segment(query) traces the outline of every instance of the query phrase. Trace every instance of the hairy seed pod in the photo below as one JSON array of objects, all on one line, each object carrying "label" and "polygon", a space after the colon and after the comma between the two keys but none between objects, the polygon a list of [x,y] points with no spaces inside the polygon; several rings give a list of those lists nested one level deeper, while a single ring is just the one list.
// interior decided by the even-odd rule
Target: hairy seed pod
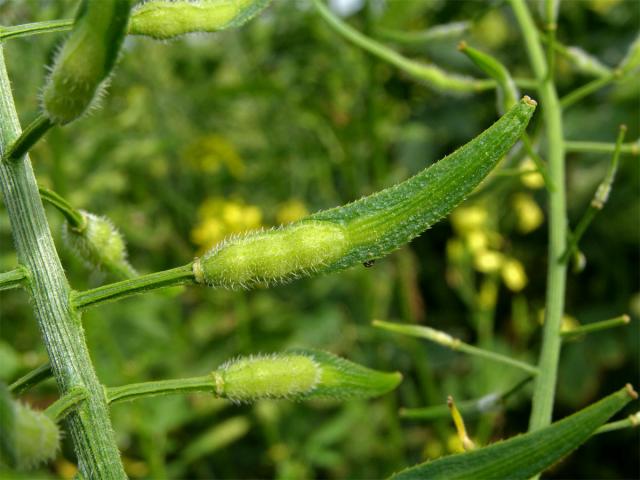
[{"label": "hairy seed pod", "polygon": [[259,13],[269,4],[271,0],[203,0],[199,1],[183,0],[174,1],[160,0],[150,0],[139,5],[133,10],[129,27],[129,34],[144,35],[157,39],[168,39],[193,32],[213,32],[229,28],[239,27]]},{"label": "hairy seed pod", "polygon": [[130,10],[130,0],[82,0],[76,16],[72,32],[57,55],[43,92],[43,107],[48,117],[55,123],[66,124],[81,116],[88,109],[104,87],[107,79],[115,64],[123,39],[126,34]]},{"label": "hairy seed pod", "polygon": [[58,427],[54,421],[42,412],[35,410],[12,399],[6,386],[3,383],[0,387],[0,466],[4,465],[22,470],[32,468],[55,457],[60,447],[60,435]]},{"label": "hairy seed pod", "polygon": [[216,395],[240,402],[248,402],[263,398],[284,398],[289,399],[328,398],[340,399],[355,398],[365,398],[381,395],[395,388],[400,382],[402,377],[398,372],[390,373],[375,371],[348,361],[326,352],[311,350],[294,350],[294,351],[264,356],[254,356],[237,359],[226,363],[213,373]]},{"label": "hairy seed pod", "polygon": [[130,278],[136,276],[136,272],[127,260],[127,251],[123,237],[113,224],[106,218],[97,216],[85,211],[80,211],[85,221],[85,227],[81,230],[75,229],[66,221],[63,226],[63,238],[68,247],[84,261],[90,269],[100,269],[105,270],[120,278]]},{"label": "hairy seed pod", "polygon": [[535,109],[536,102],[525,96],[492,126],[455,152],[402,183],[344,206],[319,212],[282,228],[226,239],[193,263],[195,282],[216,286],[234,288],[281,282],[315,273],[336,271],[360,264],[370,265],[371,261],[386,255],[413,239],[447,214],[467,197],[522,135]]},{"label": "hairy seed pod", "polygon": [[287,227],[254,233],[225,240],[194,263],[194,273],[197,282],[215,286],[234,288],[240,286],[245,288],[261,283],[279,283],[302,276],[308,275],[338,261],[348,248],[349,244],[344,227],[335,223],[316,221],[303,221]]}]

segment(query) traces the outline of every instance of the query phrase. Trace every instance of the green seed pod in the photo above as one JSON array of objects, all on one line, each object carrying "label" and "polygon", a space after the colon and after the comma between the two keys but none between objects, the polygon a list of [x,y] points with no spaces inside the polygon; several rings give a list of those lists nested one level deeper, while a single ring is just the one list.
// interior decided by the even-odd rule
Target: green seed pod
[{"label": "green seed pod", "polygon": [[629,48],[626,55],[618,67],[621,72],[625,75],[635,71],[640,68],[640,34],[632,43]]},{"label": "green seed pod", "polygon": [[263,398],[305,399],[314,397],[339,399],[356,398],[365,398],[381,395],[395,388],[400,382],[402,377],[398,372],[390,373],[380,372],[363,367],[325,352],[310,350],[297,350],[288,352],[266,356],[254,356],[230,361],[213,373],[217,395],[237,402],[248,402]]},{"label": "green seed pod", "polygon": [[120,278],[130,278],[136,276],[136,272],[127,260],[127,252],[125,243],[121,234],[109,220],[81,210],[80,212],[85,220],[85,226],[80,230],[73,227],[66,221],[63,226],[63,238],[68,247],[84,261],[90,269],[103,269]]},{"label": "green seed pod", "polygon": [[91,105],[104,87],[108,77],[114,66],[124,37],[126,33],[130,10],[130,0],[82,0],[75,19],[73,30],[57,56],[43,92],[43,107],[48,117],[55,123],[66,124],[81,116]]},{"label": "green seed pod", "polygon": [[34,410],[29,407],[11,399],[7,388],[3,385],[0,394],[0,463],[10,467],[22,470],[32,468],[55,457],[60,447],[60,435],[58,427],[52,419],[42,412]]},{"label": "green seed pod", "polygon": [[174,1],[160,0],[151,0],[139,5],[133,10],[129,27],[129,34],[144,35],[157,39],[168,39],[185,34],[197,32],[213,32],[229,28],[239,27],[251,19],[267,7],[271,0],[203,0],[199,1],[183,0]]},{"label": "green seed pod", "polygon": [[231,288],[242,287],[281,282],[311,274],[341,270],[359,264],[364,264],[388,254],[417,236],[456,207],[480,183],[523,133],[535,109],[536,102],[525,96],[493,125],[470,142],[442,160],[402,183],[347,205],[319,212],[297,222],[281,228],[225,240],[192,264],[196,282]]}]

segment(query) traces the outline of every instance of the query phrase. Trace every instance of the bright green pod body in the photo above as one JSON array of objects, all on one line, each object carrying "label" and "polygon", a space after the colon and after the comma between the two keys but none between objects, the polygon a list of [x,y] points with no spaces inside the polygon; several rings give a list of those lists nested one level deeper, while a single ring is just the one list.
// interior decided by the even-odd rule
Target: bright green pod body
[{"label": "bright green pod body", "polygon": [[402,183],[347,205],[319,212],[291,225],[224,241],[193,263],[194,277],[198,283],[232,288],[282,282],[317,272],[330,272],[368,262],[388,254],[414,238],[450,212],[471,193],[496,165],[523,133],[535,109],[536,102],[526,96],[488,129],[452,154]]},{"label": "bright green pod body", "polygon": [[77,13],[72,32],[57,56],[43,93],[43,106],[48,117],[55,123],[66,124],[81,116],[90,106],[99,93],[115,64],[121,44],[126,33],[130,10],[130,0],[83,0]]},{"label": "bright green pod body", "polygon": [[240,26],[255,16],[269,4],[271,0],[224,0],[180,1],[152,0],[141,4],[133,11],[128,33],[136,35],[143,35],[158,39],[167,39],[194,32],[212,32]]}]

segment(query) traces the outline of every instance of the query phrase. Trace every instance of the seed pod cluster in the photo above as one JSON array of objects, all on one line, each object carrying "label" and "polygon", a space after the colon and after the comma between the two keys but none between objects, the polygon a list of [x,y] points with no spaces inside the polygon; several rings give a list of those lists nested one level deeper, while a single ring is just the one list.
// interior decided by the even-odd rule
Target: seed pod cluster
[{"label": "seed pod cluster", "polygon": [[398,372],[390,373],[375,371],[348,361],[326,352],[311,350],[296,350],[289,352],[263,356],[242,357],[226,363],[213,373],[216,395],[238,402],[249,402],[264,398],[292,399],[325,398],[343,399],[352,398],[365,398],[381,395],[395,388],[400,382],[402,377]]},{"label": "seed pod cluster", "polygon": [[100,91],[104,88],[108,77],[114,66],[123,40],[126,33],[130,10],[130,0],[82,0],[75,19],[73,30],[57,55],[43,92],[43,107],[48,117],[55,123],[66,124],[81,116],[99,96]]},{"label": "seed pod cluster", "polygon": [[319,212],[282,228],[226,239],[193,263],[195,282],[228,288],[249,287],[259,284],[279,283],[314,273],[336,271],[360,264],[370,265],[371,261],[386,255],[413,239],[451,211],[480,183],[523,133],[535,109],[536,102],[525,96],[493,125],[460,149],[402,183],[347,205]]},{"label": "seed pod cluster", "polygon": [[85,220],[85,227],[79,230],[73,227],[66,221],[63,226],[63,238],[67,246],[81,258],[90,269],[105,270],[120,278],[130,278],[136,276],[136,272],[127,260],[127,251],[123,237],[113,224],[108,219],[81,210],[80,212]]},{"label": "seed pod cluster", "polygon": [[213,32],[229,28],[239,27],[266,8],[271,0],[203,0],[199,1],[183,0],[174,1],[160,0],[149,0],[136,7],[132,13],[129,29],[130,34],[147,36],[157,39],[169,39],[185,34],[197,32]]}]

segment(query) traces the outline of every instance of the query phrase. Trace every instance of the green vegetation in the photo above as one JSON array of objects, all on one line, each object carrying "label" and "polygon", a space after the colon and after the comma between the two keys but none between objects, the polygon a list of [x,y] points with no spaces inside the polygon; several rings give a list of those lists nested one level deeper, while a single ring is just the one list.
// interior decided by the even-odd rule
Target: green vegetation
[{"label": "green vegetation", "polygon": [[638,406],[632,387],[619,388],[639,378],[640,340],[640,221],[639,121],[640,13],[632,0],[457,2],[205,0],[190,2],[107,0],[11,0],[0,4],[0,310],[0,475],[54,478],[230,478],[425,478],[638,477]]}]

